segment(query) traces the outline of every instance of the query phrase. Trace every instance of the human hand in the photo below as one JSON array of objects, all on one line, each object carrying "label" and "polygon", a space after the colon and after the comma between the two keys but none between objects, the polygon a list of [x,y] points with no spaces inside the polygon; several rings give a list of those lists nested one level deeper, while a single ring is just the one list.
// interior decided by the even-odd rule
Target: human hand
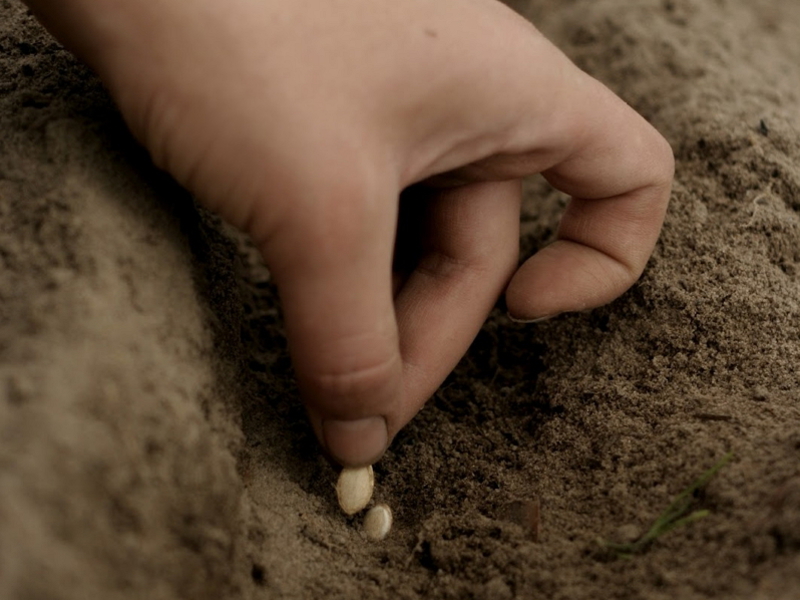
[{"label": "human hand", "polygon": [[[359,465],[377,461],[396,432],[412,418],[461,358],[504,289],[510,315],[525,320],[595,307],[616,298],[639,277],[655,244],[665,213],[674,168],[670,146],[647,122],[601,84],[578,69],[526,21],[495,0],[328,0],[317,2],[254,0],[149,2],[142,0],[27,0],[55,35],[95,68],[112,93],[135,136],[148,148],[155,162],[226,219],[248,232],[262,252],[280,292],[291,356],[311,422],[324,447],[342,464]],[[573,198],[562,219],[556,240],[517,268],[521,177],[538,172]],[[404,211],[398,231],[399,195],[411,185],[403,200]],[[392,264],[404,267],[402,275],[392,279]]]}]

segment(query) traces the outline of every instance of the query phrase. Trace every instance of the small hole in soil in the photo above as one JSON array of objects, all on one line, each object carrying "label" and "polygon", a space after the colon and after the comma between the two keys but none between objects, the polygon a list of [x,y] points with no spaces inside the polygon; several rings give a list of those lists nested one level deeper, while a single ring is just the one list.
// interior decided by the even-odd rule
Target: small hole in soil
[{"label": "small hole in soil", "polygon": [[264,585],[265,581],[265,571],[263,566],[257,564],[253,564],[251,571],[251,576],[254,582],[259,585]]}]

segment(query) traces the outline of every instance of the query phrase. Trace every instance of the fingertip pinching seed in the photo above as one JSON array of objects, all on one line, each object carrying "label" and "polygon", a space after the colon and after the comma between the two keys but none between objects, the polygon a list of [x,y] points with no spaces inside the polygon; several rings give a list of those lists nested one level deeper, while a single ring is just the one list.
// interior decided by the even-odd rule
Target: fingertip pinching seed
[{"label": "fingertip pinching seed", "polygon": [[368,538],[375,541],[383,540],[387,536],[391,529],[393,521],[392,511],[388,505],[384,504],[377,504],[366,513],[364,520],[364,530]]},{"label": "fingertip pinching seed", "polygon": [[342,510],[348,515],[352,515],[364,509],[371,500],[374,486],[374,475],[372,465],[366,467],[352,468],[344,468],[341,472],[336,487],[336,491],[339,504]]}]

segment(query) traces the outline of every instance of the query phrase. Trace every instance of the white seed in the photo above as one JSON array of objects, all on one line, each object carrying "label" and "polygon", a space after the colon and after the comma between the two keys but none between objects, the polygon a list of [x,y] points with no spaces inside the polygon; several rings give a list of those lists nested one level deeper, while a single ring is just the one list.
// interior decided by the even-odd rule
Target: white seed
[{"label": "white seed", "polygon": [[364,529],[366,534],[371,540],[378,541],[382,540],[387,536],[391,529],[393,521],[392,512],[388,505],[382,504],[378,504],[370,509],[365,516],[364,521]]},{"label": "white seed", "polygon": [[347,515],[352,515],[364,509],[369,502],[372,496],[374,484],[374,475],[372,465],[358,468],[345,468],[341,471],[336,488],[337,498],[341,508]]}]

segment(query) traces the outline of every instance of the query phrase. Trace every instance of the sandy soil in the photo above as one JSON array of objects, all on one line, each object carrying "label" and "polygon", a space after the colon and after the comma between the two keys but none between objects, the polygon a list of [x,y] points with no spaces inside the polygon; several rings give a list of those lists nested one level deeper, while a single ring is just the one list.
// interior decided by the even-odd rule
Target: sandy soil
[{"label": "sandy soil", "polygon": [[[800,205],[800,3],[775,0],[529,0],[514,3],[579,64],[624,97],[668,137],[677,156],[677,183],[663,236],[644,277],[629,293],[608,307],[535,325],[513,325],[498,308],[465,359],[377,466],[377,497],[394,507],[397,525],[385,542],[367,543],[356,519],[343,518],[334,502],[335,469],[321,457],[298,404],[270,275],[245,240],[193,205],[191,198],[154,170],[132,142],[96,79],[43,33],[16,1],[0,0],[0,599],[466,598],[795,600],[800,593]],[[634,540],[677,494],[729,451],[736,456],[692,502],[710,516],[668,534],[631,560],[612,557],[596,540]],[[530,181],[522,224],[524,255],[549,242],[565,199],[538,180]]]}]

